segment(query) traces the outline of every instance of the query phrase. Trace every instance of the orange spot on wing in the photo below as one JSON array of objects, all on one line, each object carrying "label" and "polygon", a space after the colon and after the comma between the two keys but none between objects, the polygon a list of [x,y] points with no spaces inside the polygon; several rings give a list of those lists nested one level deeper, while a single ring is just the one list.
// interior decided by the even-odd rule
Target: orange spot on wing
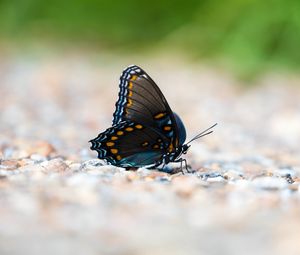
[{"label": "orange spot on wing", "polygon": [[157,119],[163,118],[166,114],[167,113],[159,113],[155,115],[154,118]]},{"label": "orange spot on wing", "polygon": [[146,140],[146,142],[142,143],[143,148],[144,147],[148,145],[149,144]]},{"label": "orange spot on wing", "polygon": [[117,135],[121,136],[122,135],[125,133],[122,131],[117,131]]},{"label": "orange spot on wing", "polygon": [[138,129],[142,129],[144,127],[140,124],[138,124],[134,126]]},{"label": "orange spot on wing", "polygon": [[108,142],[105,144],[109,147],[111,147],[115,145],[115,143],[113,142]]},{"label": "orange spot on wing", "polygon": [[127,108],[128,107],[132,105],[132,100],[128,98]]},{"label": "orange spot on wing", "polygon": [[133,104],[131,99],[129,98],[132,97],[132,93],[133,94],[131,90],[132,90],[133,86],[133,85],[132,81],[136,80],[138,77],[139,76],[133,75],[130,79],[128,85],[128,90],[129,92],[127,98],[128,102],[127,103],[127,107],[129,107]]},{"label": "orange spot on wing", "polygon": [[116,158],[117,160],[121,160],[123,158],[119,155],[117,155]]},{"label": "orange spot on wing", "polygon": [[165,131],[169,131],[173,128],[170,126],[164,126],[163,130],[164,129]]},{"label": "orange spot on wing", "polygon": [[118,152],[118,150],[116,149],[112,149],[110,150],[112,154],[117,154]]},{"label": "orange spot on wing", "polygon": [[127,131],[130,132],[134,130],[132,127],[128,127],[124,129]]},{"label": "orange spot on wing", "polygon": [[117,140],[119,138],[117,136],[113,136],[112,135],[111,140]]},{"label": "orange spot on wing", "polygon": [[133,81],[137,79],[139,77],[135,75],[134,75],[130,78],[128,86],[129,89],[132,89],[133,85],[134,84],[130,81]]}]

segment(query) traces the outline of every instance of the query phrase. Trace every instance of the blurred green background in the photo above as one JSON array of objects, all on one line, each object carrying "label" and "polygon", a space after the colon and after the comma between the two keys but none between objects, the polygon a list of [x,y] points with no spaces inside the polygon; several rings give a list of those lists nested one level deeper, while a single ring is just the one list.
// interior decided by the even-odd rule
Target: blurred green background
[{"label": "blurred green background", "polygon": [[156,0],[148,1],[128,0],[130,1],[75,0],[71,1],[61,0],[44,1],[40,0],[0,0],[0,30],[1,40],[6,42],[32,42],[36,41],[67,42],[74,46],[82,44],[111,51],[119,50],[138,54],[155,48],[170,50],[176,55],[176,51],[186,54],[191,60],[210,61],[221,64],[241,74],[251,75],[274,69],[298,71],[300,64],[300,0],[294,0],[229,0],[225,1],[207,0],[198,1],[194,0],[181,1],[177,0],[160,1]]}]

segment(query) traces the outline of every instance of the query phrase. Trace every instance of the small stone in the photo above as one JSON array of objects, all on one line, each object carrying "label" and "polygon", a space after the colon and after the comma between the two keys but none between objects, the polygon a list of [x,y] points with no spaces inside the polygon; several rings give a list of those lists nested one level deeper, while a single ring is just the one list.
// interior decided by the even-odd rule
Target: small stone
[{"label": "small stone", "polygon": [[69,167],[72,172],[76,172],[80,171],[81,165],[80,163],[72,163],[68,164]]},{"label": "small stone", "polygon": [[139,176],[136,171],[126,171],[125,173],[126,179],[130,182],[134,181],[139,179]]},{"label": "small stone", "polygon": [[286,168],[281,168],[275,171],[275,174],[281,176],[279,177],[284,177],[288,179],[291,179],[296,176],[296,174],[295,170],[292,169],[292,168],[284,167]]},{"label": "small stone", "polygon": [[155,170],[151,170],[144,168],[140,168],[137,172],[138,174],[144,178],[144,180],[149,181],[155,181],[153,180],[160,181],[166,181],[170,180],[170,174],[160,171]]},{"label": "small stone", "polygon": [[96,169],[94,168],[98,169],[99,166],[105,166],[105,165],[104,161],[97,159],[93,159],[85,161],[81,164],[80,170],[82,171],[86,171]]},{"label": "small stone", "polygon": [[31,165],[35,163],[35,161],[31,159],[27,158],[23,158],[23,159],[18,160],[18,162],[20,166],[20,167],[28,165]]},{"label": "small stone", "polygon": [[292,191],[298,191],[299,187],[299,185],[297,184],[291,183],[293,184],[289,185],[289,189]]},{"label": "small stone", "polygon": [[270,190],[279,190],[284,189],[288,187],[288,183],[285,179],[272,176],[263,176],[265,177],[261,177],[255,178],[252,182],[252,186],[253,184],[256,188]]},{"label": "small stone", "polygon": [[16,170],[19,166],[20,168],[20,164],[18,160],[3,160],[1,161],[0,162],[0,169],[7,170]]},{"label": "small stone", "polygon": [[38,154],[45,157],[51,156],[49,155],[53,153],[56,151],[54,147],[49,143],[45,141],[38,141],[33,147],[29,148],[28,152],[29,152],[30,155],[34,154]]},{"label": "small stone", "polygon": [[36,162],[39,163],[47,160],[48,159],[44,156],[39,154],[33,154],[30,156],[30,160],[31,159]]},{"label": "small stone", "polygon": [[44,161],[46,162],[41,163],[41,167],[42,165],[46,171],[53,172],[63,172],[69,169],[69,166],[65,163],[63,159],[59,158],[58,158],[48,161]]},{"label": "small stone", "polygon": [[223,177],[227,180],[233,181],[234,180],[242,179],[244,178],[242,173],[238,171],[234,170],[230,170],[226,172],[223,175]]},{"label": "small stone", "polygon": [[256,163],[250,162],[241,162],[240,165],[243,170],[245,176],[249,176],[260,175],[262,173],[263,169],[265,169],[264,167]]},{"label": "small stone", "polygon": [[225,178],[219,173],[215,172],[211,173],[207,173],[201,174],[198,176],[203,180],[209,182],[225,182]]},{"label": "small stone", "polygon": [[21,172],[40,172],[44,170],[44,167],[39,164],[34,164],[30,165],[25,165],[21,167],[18,168],[18,171]]},{"label": "small stone", "polygon": [[201,185],[201,182],[196,176],[192,175],[180,175],[182,176],[178,176],[172,179],[171,183],[172,185],[172,189],[181,197],[186,198],[190,197],[197,188],[198,187]]},{"label": "small stone", "polygon": [[112,176],[118,173],[126,171],[124,170],[126,169],[110,165],[102,165],[102,164],[103,161],[98,160],[100,164],[96,163],[96,165],[90,164],[88,164],[82,163],[85,164],[83,167],[81,165],[80,171],[86,171],[90,174],[97,175]]},{"label": "small stone", "polygon": [[137,168],[137,172],[140,176],[145,177],[149,176],[151,174],[152,170],[142,167],[138,169]]}]

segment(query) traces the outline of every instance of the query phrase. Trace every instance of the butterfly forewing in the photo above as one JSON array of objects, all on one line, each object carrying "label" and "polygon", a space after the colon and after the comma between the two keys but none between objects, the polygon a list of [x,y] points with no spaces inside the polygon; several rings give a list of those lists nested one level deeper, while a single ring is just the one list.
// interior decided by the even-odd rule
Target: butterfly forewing
[{"label": "butterfly forewing", "polygon": [[113,124],[116,124],[123,120],[141,121],[141,119],[147,122],[153,121],[154,116],[160,113],[165,113],[171,111],[163,95],[157,86],[149,76],[140,68],[136,66],[131,66],[124,70],[120,78],[120,85],[119,99],[116,104],[116,110],[114,114]]}]

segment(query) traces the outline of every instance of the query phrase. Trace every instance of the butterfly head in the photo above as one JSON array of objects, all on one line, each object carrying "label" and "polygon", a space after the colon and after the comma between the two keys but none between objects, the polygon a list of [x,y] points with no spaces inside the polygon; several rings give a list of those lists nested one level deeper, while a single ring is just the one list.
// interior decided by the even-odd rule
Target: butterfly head
[{"label": "butterfly head", "polygon": [[182,144],[181,152],[182,150],[182,154],[186,154],[191,145],[185,144],[183,146]]}]

